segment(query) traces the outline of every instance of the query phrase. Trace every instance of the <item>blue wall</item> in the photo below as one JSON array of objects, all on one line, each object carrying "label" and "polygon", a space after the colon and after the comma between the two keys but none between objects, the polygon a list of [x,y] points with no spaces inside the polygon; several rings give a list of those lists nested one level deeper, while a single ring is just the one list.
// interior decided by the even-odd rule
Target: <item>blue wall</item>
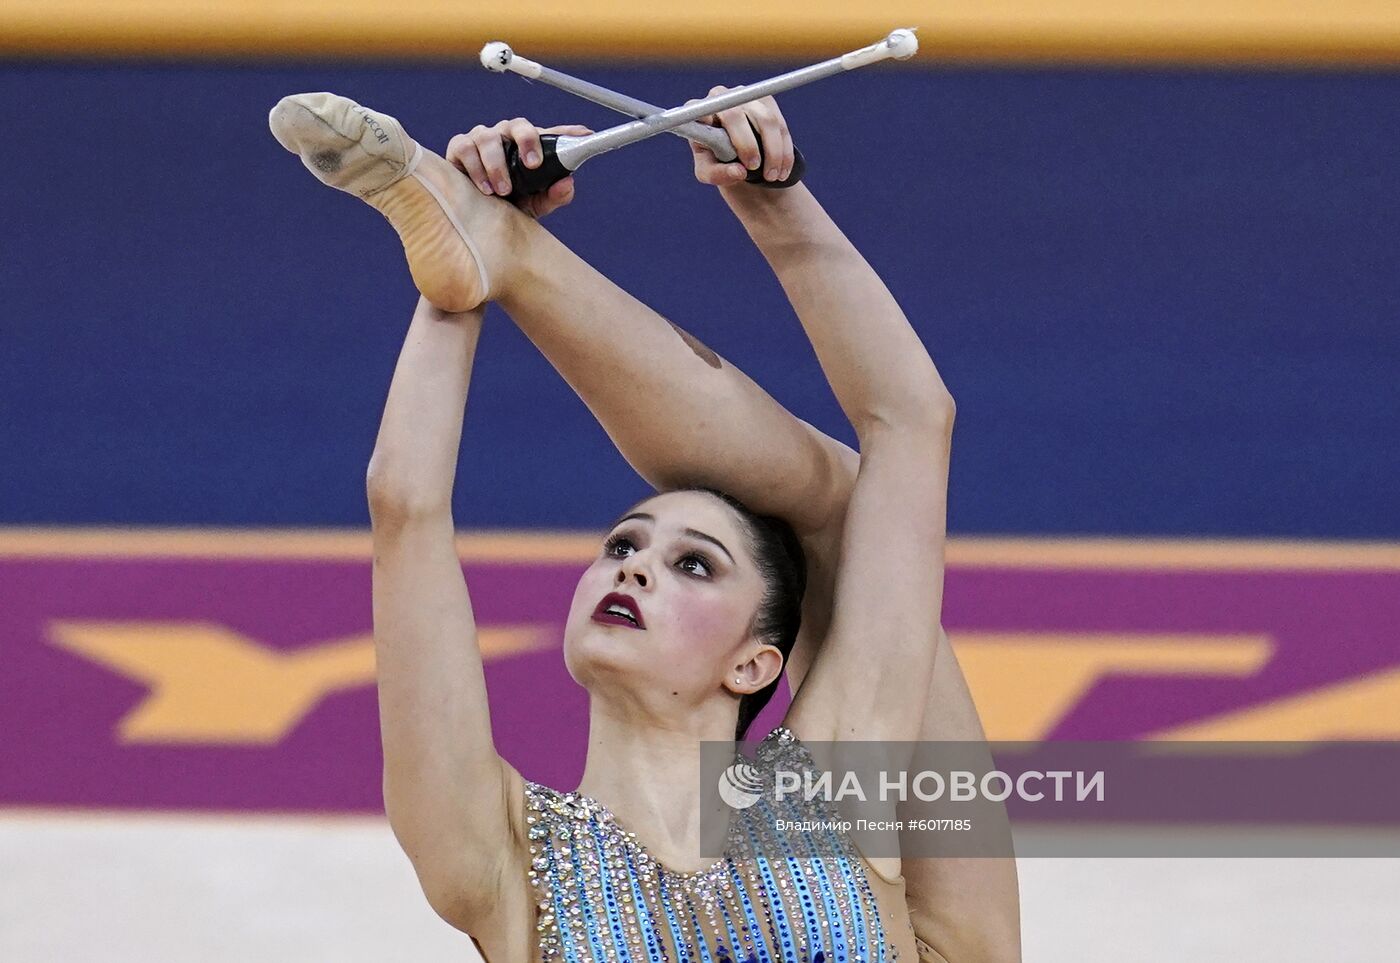
[{"label": "blue wall", "polygon": [[[950,507],[953,532],[1400,537],[1400,73],[929,70],[902,68],[861,72],[788,95],[783,104],[811,166],[809,182],[884,276],[922,333],[959,404]],[[417,138],[441,151],[451,133],[505,116],[606,125],[613,116],[545,87],[464,67],[29,64],[0,64],[0,94],[8,108],[0,286],[0,524],[364,525],[363,473],[414,294],[391,229],[355,199],[323,189],[267,133],[266,111],[283,93],[330,88],[400,117]],[[663,137],[585,167],[576,204],[552,219],[554,230],[606,273],[699,335],[818,427],[852,440],[780,291],[716,197],[691,179],[686,146]],[[456,512],[461,526],[572,527],[602,525],[643,490],[580,403],[501,314],[493,314],[478,355]],[[636,69],[574,65],[580,74],[663,103],[767,74],[754,66]]]}]

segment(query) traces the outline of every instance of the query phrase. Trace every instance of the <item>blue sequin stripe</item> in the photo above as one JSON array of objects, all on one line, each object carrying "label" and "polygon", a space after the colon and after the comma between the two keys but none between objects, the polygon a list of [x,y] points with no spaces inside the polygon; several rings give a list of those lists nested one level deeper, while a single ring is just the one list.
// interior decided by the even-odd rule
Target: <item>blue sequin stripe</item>
[{"label": "blue sequin stripe", "polygon": [[553,812],[548,813],[542,808],[539,812],[541,823],[547,830],[544,849],[547,862],[547,873],[550,884],[550,893],[556,928],[565,963],[581,963],[576,953],[571,927],[565,910],[567,905],[563,900],[562,895],[565,889],[560,884],[558,868],[559,862],[555,847],[554,827],[551,821],[554,816]]},{"label": "blue sequin stripe", "polygon": [[[855,930],[856,945],[860,947],[862,954],[869,945],[869,934],[865,916],[865,903],[860,890],[852,877],[849,860],[843,857],[838,859],[846,891],[852,905],[852,920]],[[835,887],[826,871],[824,860],[817,856],[818,850],[815,840],[808,835],[807,847],[814,857],[814,867],[821,880],[823,893],[828,911],[832,911]],[[849,852],[849,843],[835,830],[826,831],[826,845],[832,852]],[[839,814],[822,812],[818,818],[839,818]],[[875,914],[876,934],[880,935],[878,913]],[[883,938],[877,943],[883,956]],[[837,906],[834,919],[840,920],[840,912]]]},{"label": "blue sequin stripe", "polygon": [[647,904],[644,891],[641,886],[639,874],[633,857],[632,848],[624,843],[622,847],[626,858],[629,881],[633,899],[637,910],[638,924],[647,943],[649,963],[667,963],[667,956],[664,942],[660,937],[657,929],[653,922],[651,911]]},{"label": "blue sequin stripe", "polygon": [[[787,910],[782,898],[782,890],[777,885],[769,867],[770,857],[759,857],[757,861],[764,879],[767,901],[775,930],[774,939],[782,944],[781,951],[775,945],[774,949],[783,953],[783,961],[793,960],[792,927],[788,920]],[[771,807],[764,798],[759,804],[770,819],[774,815]],[[754,848],[755,854],[761,850],[758,846]]]},{"label": "blue sequin stripe", "polygon": [[[803,834],[813,871],[817,878],[818,886],[829,921],[828,931],[833,944],[838,945],[846,940],[847,936],[841,927],[842,915],[835,899],[834,888],[826,872],[814,832]],[[840,818],[839,813],[822,811],[806,812],[797,806],[793,816],[799,819],[814,818],[819,819]],[[835,830],[825,830],[824,835],[828,849],[832,847],[831,840],[841,838]],[[840,847],[836,846],[833,851],[840,851]],[[820,807],[811,807],[816,811]]]},{"label": "blue sequin stripe", "polygon": [[[798,902],[802,904],[802,924],[804,924],[809,953],[814,949],[825,949],[822,945],[822,922],[816,918],[816,908],[812,902],[812,891],[806,884],[806,873],[802,872],[801,860],[788,839],[786,832],[781,838],[792,880],[797,887]],[[815,948],[811,945],[816,942]]]},{"label": "blue sequin stripe", "polygon": [[[763,963],[772,960],[781,942],[776,926],[777,915],[770,894],[772,887],[772,877],[767,868],[768,864],[767,857],[759,856],[759,839],[755,836],[753,820],[745,820],[744,825],[749,848],[754,866],[758,867],[765,880],[765,892],[761,894],[766,910],[765,914],[768,918],[768,936],[772,941],[771,945],[764,939],[761,928],[757,931],[763,942],[763,949],[766,955],[760,958]],[[747,894],[746,886],[741,890],[745,895],[745,905],[747,910],[752,911],[752,903]]]},{"label": "blue sequin stripe", "polygon": [[589,821],[590,835],[599,859],[599,879],[606,909],[606,918],[610,929],[614,951],[620,954],[620,959],[627,960],[629,955],[625,934],[622,929],[621,912],[616,893],[613,889],[606,842],[608,835],[601,827],[596,814],[592,814]]},{"label": "blue sequin stripe", "polygon": [[[866,882],[863,886],[861,880],[856,878],[854,867],[860,867],[860,871],[863,875],[866,869],[857,861],[861,858],[857,855],[852,858],[842,859],[840,863],[843,876],[855,902],[858,925],[867,942],[862,945],[869,945],[869,939],[873,937],[875,944],[879,949],[877,960],[885,959],[885,945],[884,932],[878,906]],[[865,908],[868,904],[873,918],[873,933],[867,932],[865,920]]]},{"label": "blue sequin stripe", "polygon": [[[870,934],[865,915],[865,899],[852,874],[850,858],[840,857],[838,861],[846,890],[852,905],[852,914],[856,941],[863,954],[870,945]],[[884,941],[877,908],[872,904],[871,908],[874,915],[874,934],[879,953],[877,960],[884,959]]]},{"label": "blue sequin stripe", "polygon": [[686,945],[676,918],[666,886],[667,874],[664,868],[652,861],[657,871],[658,885],[658,900],[666,917],[668,927],[672,936],[680,963],[687,963],[691,955]]},{"label": "blue sequin stripe", "polygon": [[[810,862],[817,877],[818,886],[829,921],[829,937],[833,945],[828,954],[828,959],[832,958],[832,953],[839,952],[836,948],[846,944],[849,938],[842,928],[842,916],[834,895],[834,886],[827,875],[822,857],[818,855],[819,849],[809,835],[807,839],[810,853]],[[844,960],[844,956],[840,956],[834,963]]]},{"label": "blue sequin stripe", "polygon": [[[587,898],[587,889],[576,835],[571,846],[571,859],[574,867],[577,901],[582,906],[585,925],[593,960],[601,962],[605,960],[604,947],[594,910]],[[597,849],[594,834],[590,831],[588,835],[589,840]],[[566,818],[577,821],[571,812]],[[593,822],[590,817],[590,829]]]},{"label": "blue sequin stripe", "polygon": [[[730,859],[729,864],[730,875],[735,885],[735,889],[740,899],[749,933],[753,935],[756,951],[760,948],[765,955],[771,952],[761,926],[754,913],[752,901],[747,889],[747,885],[734,861]],[[765,957],[759,956],[760,961]]]},{"label": "blue sequin stripe", "polygon": [[[806,881],[806,874],[801,871],[799,858],[791,852],[789,845],[789,854],[786,858],[791,871],[791,876],[796,885],[802,909],[809,953],[814,949],[825,949],[821,946],[822,934],[820,922],[816,915],[812,895]],[[814,948],[813,941],[817,944]]]},{"label": "blue sequin stripe", "polygon": [[[715,900],[719,907],[720,913],[723,918],[730,945],[730,950],[736,953],[743,952],[739,946],[740,938],[733,924],[728,905],[728,901],[717,895],[723,891],[721,887],[717,882],[715,888],[717,894]],[[726,862],[729,868],[733,869],[733,857],[726,857]]]},{"label": "blue sequin stripe", "polygon": [[689,910],[690,919],[693,925],[698,946],[700,959],[705,963],[714,963],[704,931],[697,914],[695,904],[689,893],[683,889],[682,893]]},{"label": "blue sequin stripe", "polygon": [[[865,903],[860,890],[852,876],[850,862],[847,858],[839,858],[843,881],[852,906],[852,919],[855,930],[856,943],[863,955],[869,944],[864,908]],[[834,886],[826,872],[824,862],[817,854],[818,850],[813,836],[807,835],[807,847],[813,857],[814,870],[819,876],[824,903],[833,921],[833,938],[839,929],[840,913],[839,906],[834,906]],[[844,838],[832,829],[826,832],[828,846],[837,851],[846,851],[850,848],[845,845],[832,845],[838,841],[844,842]],[[883,935],[877,911],[875,921],[879,959],[883,959]],[[837,948],[835,961],[828,954],[828,963],[838,963],[846,958]],[[836,814],[818,813],[817,818],[837,818]],[[799,819],[805,814],[798,813]]]},{"label": "blue sequin stripe", "polygon": [[882,959],[883,957],[884,935],[883,925],[880,918],[875,898],[869,886],[868,877],[862,867],[861,876],[858,880],[863,896],[868,897],[875,916],[875,935],[882,949]]}]

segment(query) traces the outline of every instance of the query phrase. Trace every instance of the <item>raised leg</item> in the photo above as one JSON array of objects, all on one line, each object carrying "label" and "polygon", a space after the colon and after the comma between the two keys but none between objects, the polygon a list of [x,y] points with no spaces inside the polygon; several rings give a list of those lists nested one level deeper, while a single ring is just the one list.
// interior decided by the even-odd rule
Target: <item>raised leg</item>
[{"label": "raised leg", "polygon": [[385,216],[400,236],[414,282],[426,299],[442,311],[459,312],[469,310],[503,289],[509,271],[493,271],[495,262],[508,267],[516,230],[528,218],[508,206],[482,198],[450,163],[435,153],[422,149],[395,118],[331,93],[319,92],[286,96],[269,111],[269,126],[281,145],[300,157],[305,167],[323,183],[360,198]]},{"label": "raised leg", "polygon": [[395,118],[326,92],[285,97],[269,115],[273,133],[321,182],[361,198],[384,214],[400,235],[415,282],[428,300],[443,310],[464,311],[489,297],[499,301],[584,400],[638,473],[660,488],[685,483],[723,487],[758,511],[784,515],[802,532],[824,529],[833,507],[831,451],[808,429],[732,365],[609,281],[532,220],[498,198],[485,197],[451,163],[413,142]]}]

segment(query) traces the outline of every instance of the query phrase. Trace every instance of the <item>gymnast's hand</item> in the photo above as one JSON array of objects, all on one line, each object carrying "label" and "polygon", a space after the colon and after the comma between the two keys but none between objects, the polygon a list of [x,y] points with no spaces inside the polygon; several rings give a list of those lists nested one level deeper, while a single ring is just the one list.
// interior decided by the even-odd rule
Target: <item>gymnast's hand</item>
[{"label": "gymnast's hand", "polygon": [[[505,145],[508,140],[516,143],[526,167],[537,168],[541,162],[540,133],[586,136],[594,131],[579,125],[564,125],[540,129],[524,118],[501,121],[491,127],[477,125],[471,131],[451,137],[446,153],[446,159],[461,169],[483,194],[505,196],[512,190],[506,162]],[[571,175],[553,184],[547,192],[525,197],[516,204],[519,209],[537,219],[571,202],[574,195],[574,180]]]},{"label": "gymnast's hand", "polygon": [[[696,177],[700,182],[721,187],[732,187],[744,181],[749,170],[757,169],[761,161],[765,164],[764,179],[770,182],[786,180],[791,173],[794,162],[794,143],[786,122],[773,97],[769,96],[702,118],[700,122],[722,127],[728,134],[738,156],[738,160],[726,163],[720,162],[708,148],[691,143]],[[709,97],[727,92],[731,88],[716,86],[709,90]]]}]

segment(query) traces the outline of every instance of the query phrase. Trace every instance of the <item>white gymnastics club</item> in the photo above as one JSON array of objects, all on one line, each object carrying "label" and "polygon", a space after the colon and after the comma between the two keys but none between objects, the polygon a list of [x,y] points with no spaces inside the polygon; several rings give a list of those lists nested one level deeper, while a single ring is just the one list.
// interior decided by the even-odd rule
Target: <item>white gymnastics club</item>
[{"label": "white gymnastics club", "polygon": [[735,155],[731,144],[721,157],[715,132],[728,144],[728,137],[720,130],[693,123],[699,118],[838,74],[889,59],[906,60],[917,52],[918,42],[913,29],[896,29],[880,41],[846,54],[682,106],[659,111],[646,103],[572,77],[516,55],[507,44],[500,42],[487,43],[480,54],[483,65],[494,72],[511,72],[542,81],[639,119],[588,136],[558,136],[555,149],[558,160],[567,171],[575,171],[588,159],[670,130],[710,147],[721,161],[732,160]]}]

